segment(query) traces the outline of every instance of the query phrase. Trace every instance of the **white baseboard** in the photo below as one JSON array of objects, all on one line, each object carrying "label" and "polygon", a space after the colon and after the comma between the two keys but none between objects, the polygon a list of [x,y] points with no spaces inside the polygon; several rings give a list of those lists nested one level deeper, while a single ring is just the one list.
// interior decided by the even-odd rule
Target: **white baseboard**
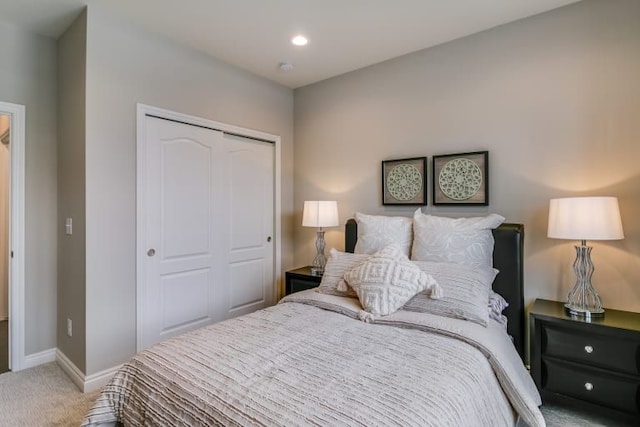
[{"label": "white baseboard", "polygon": [[28,355],[26,355],[24,359],[24,363],[21,369],[27,369],[35,367],[39,365],[56,361],[56,349],[50,349]]},{"label": "white baseboard", "polygon": [[58,364],[61,368],[78,388],[79,390],[84,391],[84,386],[85,376],[79,368],[60,350],[56,348],[56,360]]},{"label": "white baseboard", "polygon": [[73,382],[82,392],[86,393],[98,390],[108,383],[115,372],[119,369],[121,365],[104,370],[97,373],[86,376],[63,352],[56,348],[55,354],[56,360],[62,369],[70,378]]},{"label": "white baseboard", "polygon": [[78,388],[80,390],[84,392],[91,392],[97,390],[106,385],[113,375],[122,365],[107,369],[97,373],[86,376],[62,351],[57,348],[53,348],[25,356],[23,369],[32,368],[47,363],[56,362]]},{"label": "white baseboard", "polygon": [[104,386],[109,382],[115,373],[122,365],[118,365],[120,366],[113,367],[85,377],[84,386],[84,393],[90,392],[101,389]]}]

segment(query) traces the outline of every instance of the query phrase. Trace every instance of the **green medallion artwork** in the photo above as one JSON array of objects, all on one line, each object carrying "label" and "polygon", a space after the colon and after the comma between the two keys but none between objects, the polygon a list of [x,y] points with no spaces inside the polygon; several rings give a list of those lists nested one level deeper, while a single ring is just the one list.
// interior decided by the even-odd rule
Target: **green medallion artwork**
[{"label": "green medallion artwork", "polygon": [[390,194],[396,199],[402,201],[410,200],[418,196],[422,188],[423,180],[422,174],[420,172],[415,166],[408,164],[400,164],[391,170],[387,178],[387,187]]},{"label": "green medallion artwork", "polygon": [[467,200],[476,194],[481,187],[483,181],[482,172],[479,166],[474,162],[465,158],[457,158],[446,163],[440,172],[439,177],[439,185],[442,192],[448,197],[454,200]]},{"label": "green medallion artwork", "polygon": [[489,206],[489,162],[488,151],[478,151],[480,152],[458,153],[433,156],[432,179],[433,205],[452,205],[465,206],[478,205]]},{"label": "green medallion artwork", "polygon": [[382,197],[383,205],[425,205],[427,200],[426,195],[426,188],[427,184],[426,175],[426,157],[382,161]]}]

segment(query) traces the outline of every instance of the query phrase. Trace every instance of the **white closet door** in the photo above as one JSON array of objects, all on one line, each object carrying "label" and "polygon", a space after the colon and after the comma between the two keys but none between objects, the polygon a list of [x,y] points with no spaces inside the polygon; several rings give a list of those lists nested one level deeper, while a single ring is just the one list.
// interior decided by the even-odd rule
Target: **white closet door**
[{"label": "white closet door", "polygon": [[225,137],[227,175],[231,178],[227,193],[229,210],[229,245],[228,250],[229,286],[225,288],[228,292],[227,305],[221,308],[227,317],[241,315],[264,307],[274,300],[274,276],[273,229],[274,219],[273,215],[274,185],[274,144],[226,135]]},{"label": "white closet door", "polygon": [[[144,224],[140,247],[145,252],[140,254],[145,260],[138,265],[145,270],[143,283],[139,283],[139,350],[159,341],[211,323],[267,305],[273,301],[273,243],[267,241],[272,232],[273,214],[273,147],[267,143],[258,143],[226,137],[219,131],[151,117],[145,119],[146,131],[143,195]],[[264,194],[268,186],[271,196]],[[259,192],[256,183],[262,185]]]}]

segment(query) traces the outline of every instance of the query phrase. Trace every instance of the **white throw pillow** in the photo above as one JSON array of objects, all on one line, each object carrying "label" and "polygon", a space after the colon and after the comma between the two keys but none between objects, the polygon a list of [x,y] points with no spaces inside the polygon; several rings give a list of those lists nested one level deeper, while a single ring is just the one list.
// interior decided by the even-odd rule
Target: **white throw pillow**
[{"label": "white throw pillow", "polygon": [[501,224],[506,218],[496,214],[491,214],[485,217],[460,218],[454,219],[423,214],[419,208],[414,214],[413,225],[414,239],[412,248],[411,259],[415,261],[446,262],[469,265],[486,266],[491,267],[493,263],[493,254],[494,242],[492,230]]},{"label": "white throw pillow", "polygon": [[389,245],[356,266],[345,274],[345,279],[350,286],[354,288],[365,311],[382,316],[390,314],[396,311],[417,294],[428,289],[429,298],[438,298],[442,296],[440,288],[434,278],[422,271],[404,255],[400,248],[394,245]]},{"label": "white throw pillow", "polygon": [[390,244],[395,244],[399,246],[404,254],[408,257],[410,253],[413,238],[412,223],[411,218],[403,217],[379,216],[356,213],[355,218],[358,225],[357,230],[357,240],[354,252],[357,254],[373,254]]},{"label": "white throw pillow", "polygon": [[319,286],[317,289],[318,292],[325,294],[357,298],[355,291],[347,286],[343,278],[345,274],[355,266],[370,257],[370,255],[362,254],[357,254],[342,252],[332,248]]}]

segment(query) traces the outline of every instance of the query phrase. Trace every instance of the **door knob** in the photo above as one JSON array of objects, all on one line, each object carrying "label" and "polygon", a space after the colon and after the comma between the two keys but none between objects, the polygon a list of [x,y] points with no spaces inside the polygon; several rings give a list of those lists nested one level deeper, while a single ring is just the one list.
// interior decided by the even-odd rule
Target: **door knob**
[{"label": "door knob", "polygon": [[153,257],[154,256],[156,252],[155,249],[152,248],[147,251],[147,255],[150,257]]},{"label": "door knob", "polygon": [[272,238],[273,237],[269,236],[267,238],[267,242],[271,242]]}]

